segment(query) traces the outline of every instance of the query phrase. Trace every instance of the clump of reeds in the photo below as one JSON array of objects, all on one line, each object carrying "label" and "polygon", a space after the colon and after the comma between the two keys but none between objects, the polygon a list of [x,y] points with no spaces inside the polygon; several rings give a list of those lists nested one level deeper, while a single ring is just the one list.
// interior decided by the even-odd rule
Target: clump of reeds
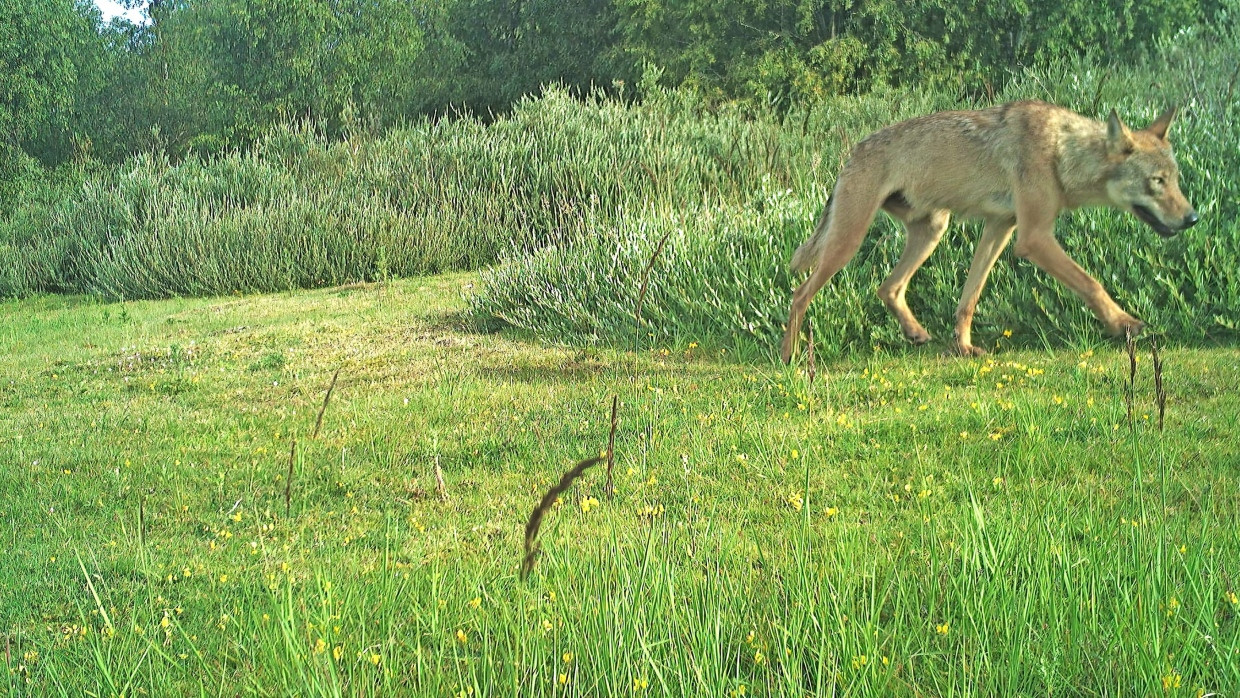
[{"label": "clump of reeds", "polygon": [[606,495],[610,498],[614,495],[613,469],[614,465],[614,451],[615,437],[618,424],[618,395],[614,395],[612,402],[609,437],[606,455],[607,461],[607,478],[604,490]]}]

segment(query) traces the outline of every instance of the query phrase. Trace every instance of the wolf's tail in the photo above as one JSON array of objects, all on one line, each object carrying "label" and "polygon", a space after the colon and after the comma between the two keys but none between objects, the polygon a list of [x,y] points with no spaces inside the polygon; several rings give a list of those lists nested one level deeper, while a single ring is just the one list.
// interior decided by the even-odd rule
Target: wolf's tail
[{"label": "wolf's tail", "polygon": [[829,197],[819,217],[811,237],[798,247],[794,253],[791,262],[791,267],[794,272],[806,272],[811,270],[820,258],[827,239],[833,197]]}]

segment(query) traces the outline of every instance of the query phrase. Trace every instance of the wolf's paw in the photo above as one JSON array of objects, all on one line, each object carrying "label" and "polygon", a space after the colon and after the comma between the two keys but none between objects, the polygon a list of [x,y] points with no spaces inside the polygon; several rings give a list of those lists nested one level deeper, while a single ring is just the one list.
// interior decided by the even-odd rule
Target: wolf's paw
[{"label": "wolf's paw", "polygon": [[906,339],[914,345],[920,346],[928,342],[933,338],[924,328],[918,327],[911,329],[906,329],[903,333]]},{"label": "wolf's paw", "polygon": [[780,354],[782,363],[786,365],[790,364],[793,352],[797,343],[795,337],[790,333],[785,333],[781,345],[781,350]]},{"label": "wolf's paw", "polygon": [[971,344],[957,343],[953,352],[956,356],[963,357],[977,357],[986,355],[988,352],[981,348]]},{"label": "wolf's paw", "polygon": [[903,312],[897,311],[893,311],[899,324],[902,333],[906,340],[915,345],[923,345],[931,340],[931,335],[906,308]]},{"label": "wolf's paw", "polygon": [[1128,336],[1138,336],[1144,329],[1147,324],[1131,315],[1126,314],[1106,324],[1108,331],[1112,336],[1122,339]]}]

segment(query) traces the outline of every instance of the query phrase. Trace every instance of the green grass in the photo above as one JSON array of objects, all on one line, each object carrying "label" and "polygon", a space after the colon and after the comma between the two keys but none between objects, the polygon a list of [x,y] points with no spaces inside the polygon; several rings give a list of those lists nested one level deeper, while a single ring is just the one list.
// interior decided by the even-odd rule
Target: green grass
[{"label": "green grass", "polygon": [[[43,296],[0,304],[0,582],[7,695],[742,695],[1169,695],[1234,694],[1240,686],[1240,495],[1235,476],[1240,457],[1240,353],[1233,347],[1166,346],[1167,424],[1158,431],[1144,346],[1131,428],[1124,412],[1127,358],[1118,346],[1097,341],[1044,352],[1001,345],[991,358],[961,360],[903,347],[823,362],[811,388],[804,371],[725,349],[651,341],[632,351],[551,347],[511,330],[481,335],[470,329],[464,299],[476,278],[458,275],[276,295],[103,304],[79,296]],[[621,396],[614,499],[603,495],[604,472],[590,471],[543,523],[543,555],[528,584],[517,582],[523,521],[546,488],[570,465],[605,448],[611,395]],[[317,441],[308,437],[335,369],[342,369]],[[291,438],[298,440],[287,512],[285,498]],[[437,496],[435,466],[442,468],[448,499]]]},{"label": "green grass", "polygon": [[[650,92],[640,104],[574,100],[554,90],[492,123],[447,119],[330,143],[308,129],[277,129],[250,152],[176,163],[146,155],[113,172],[84,172],[15,194],[0,222],[0,295],[28,297],[0,302],[0,627],[8,695],[935,695],[1229,695],[1240,691],[1240,437],[1240,353],[1234,344],[1240,300],[1236,102],[1224,98],[1235,44],[1188,32],[1147,66],[1102,70],[1072,62],[1017,76],[994,97],[886,93],[830,100],[786,113],[707,103],[684,92]],[[1060,222],[1065,246],[1132,310],[1162,334],[1170,399],[1165,430],[1158,430],[1145,344],[1131,422],[1125,405],[1128,359],[1067,292],[1025,264],[1001,259],[979,311],[977,330],[992,358],[945,359],[941,344],[909,349],[872,292],[900,248],[896,228],[879,222],[864,250],[810,308],[820,360],[816,377],[771,362],[793,284],[785,260],[807,233],[846,147],[876,127],[917,113],[1015,98],[1047,98],[1095,115],[1113,104],[1138,125],[1171,100],[1189,103],[1173,134],[1187,192],[1204,221],[1177,241],[1161,245],[1117,213],[1075,214]],[[565,469],[606,447],[612,395],[621,399],[614,498],[596,468],[562,498],[542,527],[542,556],[528,584],[518,581],[524,518]],[[970,246],[947,244],[914,280],[910,299],[930,330],[945,338]],[[667,241],[651,268],[640,327],[632,312],[654,250]],[[341,371],[319,437],[310,436],[335,371]],[[482,273],[390,279],[488,265]]]}]

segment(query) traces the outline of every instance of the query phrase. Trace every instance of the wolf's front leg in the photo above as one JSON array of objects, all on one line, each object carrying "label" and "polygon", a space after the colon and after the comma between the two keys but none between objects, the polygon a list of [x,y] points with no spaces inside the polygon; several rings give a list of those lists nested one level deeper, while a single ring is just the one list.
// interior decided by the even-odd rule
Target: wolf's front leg
[{"label": "wolf's front leg", "polygon": [[1100,284],[1071,259],[1052,236],[1036,236],[1031,240],[1024,238],[1023,230],[1014,250],[1016,254],[1031,261],[1066,285],[1082,299],[1104,325],[1110,334],[1123,337],[1127,332],[1136,335],[1145,327],[1144,323],[1119,307]]}]

